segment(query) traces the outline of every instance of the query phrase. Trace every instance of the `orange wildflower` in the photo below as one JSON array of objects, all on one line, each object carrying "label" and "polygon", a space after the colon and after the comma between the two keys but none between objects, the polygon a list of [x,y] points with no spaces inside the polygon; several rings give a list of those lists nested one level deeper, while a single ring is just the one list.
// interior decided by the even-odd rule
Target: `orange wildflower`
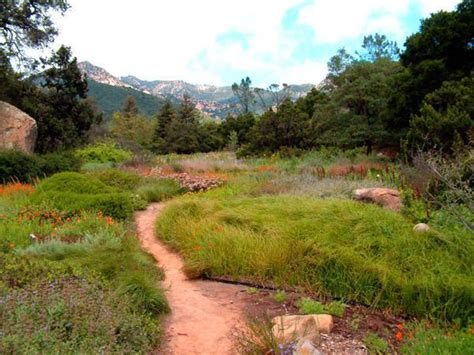
[{"label": "orange wildflower", "polygon": [[403,333],[401,332],[397,332],[395,336],[395,339],[400,342],[401,341],[403,340]]},{"label": "orange wildflower", "polygon": [[396,327],[401,331],[405,330],[404,329],[404,325],[401,323],[399,324],[397,324]]}]

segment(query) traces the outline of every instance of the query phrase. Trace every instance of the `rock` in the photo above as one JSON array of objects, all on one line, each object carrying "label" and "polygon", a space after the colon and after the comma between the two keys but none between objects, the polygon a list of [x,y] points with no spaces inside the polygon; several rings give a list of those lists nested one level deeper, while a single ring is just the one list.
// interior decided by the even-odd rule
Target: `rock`
[{"label": "rock", "polygon": [[18,149],[31,154],[34,150],[37,136],[37,125],[34,119],[19,109],[14,106],[0,100],[0,148],[7,149]]},{"label": "rock", "polygon": [[316,347],[311,340],[307,339],[302,339],[296,344],[296,349],[293,353],[293,355],[322,355],[322,354]]},{"label": "rock", "polygon": [[430,230],[430,228],[427,224],[423,223],[417,223],[413,228],[413,229],[415,232],[419,232],[421,233],[426,232]]},{"label": "rock", "polygon": [[353,195],[356,200],[375,203],[387,209],[396,211],[400,211],[401,207],[401,203],[400,194],[398,190],[386,188],[368,188],[364,189],[356,189],[353,193]]},{"label": "rock", "polygon": [[287,341],[304,338],[308,339],[315,338],[321,333],[329,334],[332,330],[333,326],[333,319],[331,315],[323,314],[317,315],[295,315],[281,316],[273,318],[272,323],[274,324],[272,331],[275,337],[282,340]]}]

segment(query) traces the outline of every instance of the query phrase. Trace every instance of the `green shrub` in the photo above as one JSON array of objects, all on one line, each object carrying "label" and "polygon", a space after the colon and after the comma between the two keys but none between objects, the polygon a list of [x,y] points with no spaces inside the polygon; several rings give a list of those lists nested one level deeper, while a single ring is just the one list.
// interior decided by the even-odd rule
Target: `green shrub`
[{"label": "green shrub", "polygon": [[345,305],[343,302],[337,301],[333,301],[325,305],[325,308],[328,313],[335,316],[342,318],[344,314],[345,310]]},{"label": "green shrub", "polygon": [[280,290],[276,292],[274,296],[274,299],[276,302],[283,303],[287,298],[286,292]]},{"label": "green shrub", "polygon": [[388,349],[388,345],[386,341],[378,336],[377,334],[372,332],[368,332],[366,336],[363,339],[364,344],[366,345],[369,352],[369,354],[386,354],[386,353]]},{"label": "green shrub", "polygon": [[140,183],[142,179],[139,175],[130,172],[126,172],[116,169],[108,169],[101,171],[97,172],[91,175],[95,177],[107,185],[115,187],[121,190],[130,191],[134,190]]},{"label": "green shrub", "polygon": [[75,156],[80,159],[84,162],[106,163],[110,162],[115,163],[119,163],[131,159],[134,155],[129,151],[117,148],[115,144],[111,143],[103,142],[104,143],[99,143],[93,146],[89,146],[75,151]]},{"label": "green shrub", "polygon": [[177,195],[184,193],[186,190],[180,187],[178,183],[174,180],[170,179],[158,179],[147,182],[136,190],[137,194],[147,201],[150,202],[157,202],[172,198]]},{"label": "green shrub", "polygon": [[89,210],[100,211],[105,215],[120,219],[129,218],[135,209],[139,209],[144,207],[145,203],[142,199],[131,193],[125,192],[120,192],[117,188],[109,186],[94,177],[78,173],[71,172],[69,173],[59,173],[43,181],[38,185],[37,190],[31,197],[31,202],[37,205],[46,204],[52,208],[75,213],[84,210]]},{"label": "green shrub", "polygon": [[31,182],[34,178],[48,176],[63,171],[78,171],[80,164],[79,160],[70,152],[56,153],[41,155],[28,154],[21,151],[11,150],[0,151],[0,183],[7,182],[13,180],[17,180],[21,182]]},{"label": "green shrub", "polygon": [[0,151],[0,183],[4,183],[12,180],[18,180],[22,182],[29,182],[33,178],[40,176],[42,176],[41,163],[37,156],[24,153],[24,152],[13,150]]},{"label": "green shrub", "polygon": [[300,299],[297,304],[300,313],[305,314],[322,314],[326,313],[325,308],[323,304],[317,301],[315,301],[309,298],[305,297]]},{"label": "green shrub", "polygon": [[42,161],[41,169],[43,174],[47,177],[56,173],[69,171],[71,172],[75,171],[79,171],[81,163],[79,159],[71,152],[58,152],[54,153],[50,153],[38,156]]}]

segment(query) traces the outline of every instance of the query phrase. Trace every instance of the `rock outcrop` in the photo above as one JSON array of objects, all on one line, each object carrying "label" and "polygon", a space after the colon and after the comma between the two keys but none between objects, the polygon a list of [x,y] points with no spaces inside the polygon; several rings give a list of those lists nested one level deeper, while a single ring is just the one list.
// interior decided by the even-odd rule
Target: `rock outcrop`
[{"label": "rock outcrop", "polygon": [[398,190],[386,188],[368,188],[364,189],[358,189],[353,192],[354,199],[361,201],[374,203],[379,205],[387,209],[396,211],[400,211],[402,205],[401,203],[400,194]]},{"label": "rock outcrop", "polygon": [[34,151],[37,135],[37,125],[35,120],[27,114],[14,106],[0,100],[0,149],[18,149],[30,153]]}]

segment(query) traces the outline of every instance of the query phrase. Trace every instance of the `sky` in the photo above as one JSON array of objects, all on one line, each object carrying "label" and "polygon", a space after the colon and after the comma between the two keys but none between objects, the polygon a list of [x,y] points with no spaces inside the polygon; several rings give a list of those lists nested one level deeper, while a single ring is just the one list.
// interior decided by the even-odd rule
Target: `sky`
[{"label": "sky", "polygon": [[64,16],[54,16],[54,20],[60,31],[53,48],[63,44],[72,47],[73,53],[80,61],[86,60],[105,69],[115,76],[133,75],[144,80],[182,80],[197,84],[230,85],[248,75],[256,86],[265,87],[273,83],[301,84],[306,83],[318,84],[327,74],[327,60],[342,46],[352,53],[360,48],[364,36],[378,32],[397,42],[402,47],[406,37],[418,31],[421,19],[441,10],[452,11],[460,0],[232,0],[133,0],[69,0],[71,7]]}]

